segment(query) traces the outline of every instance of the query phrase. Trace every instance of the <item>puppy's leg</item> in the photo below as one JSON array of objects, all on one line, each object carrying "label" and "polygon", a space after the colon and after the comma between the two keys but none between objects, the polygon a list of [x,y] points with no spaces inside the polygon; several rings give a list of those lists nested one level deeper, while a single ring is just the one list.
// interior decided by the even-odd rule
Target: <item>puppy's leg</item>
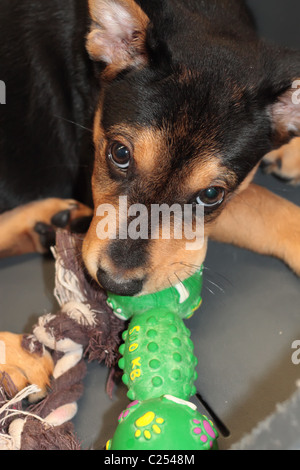
[{"label": "puppy's leg", "polygon": [[30,384],[36,384],[41,390],[28,398],[31,402],[36,401],[42,398],[46,395],[46,390],[50,383],[50,377],[53,373],[54,365],[51,356],[47,351],[43,352],[40,356],[34,353],[31,354],[22,348],[22,343],[23,335],[17,335],[6,332],[0,332],[0,340],[2,347],[2,356],[0,364],[0,377],[4,382],[4,388],[8,385],[5,379],[4,373],[8,374],[19,392],[20,391]]},{"label": "puppy's leg", "polygon": [[222,242],[234,244],[244,248],[252,250],[265,255],[271,255],[280,258],[286,263],[300,276],[300,208],[286,200],[281,198],[265,189],[252,183],[249,187],[236,196],[228,203],[223,212],[210,228],[210,238]]},{"label": "puppy's leg", "polygon": [[285,145],[280,148],[269,153],[264,157],[263,161],[263,165],[264,171],[268,174],[273,174],[285,180],[291,184],[296,185],[300,184],[300,138],[294,138],[289,144]]},{"label": "puppy's leg", "polygon": [[55,238],[55,228],[66,228],[72,226],[73,222],[84,219],[89,219],[92,215],[91,209],[75,201],[52,198],[34,202],[24,205],[0,215],[0,257],[11,256],[35,252],[44,253],[54,244]]}]

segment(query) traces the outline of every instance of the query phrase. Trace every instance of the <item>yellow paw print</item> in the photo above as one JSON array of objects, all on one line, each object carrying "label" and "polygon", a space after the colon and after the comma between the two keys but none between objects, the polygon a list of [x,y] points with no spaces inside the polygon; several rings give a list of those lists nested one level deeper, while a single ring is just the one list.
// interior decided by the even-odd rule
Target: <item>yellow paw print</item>
[{"label": "yellow paw print", "polygon": [[[157,417],[157,419],[155,413],[151,412],[148,412],[136,421],[135,424],[138,429],[135,433],[135,438],[139,438],[141,437],[143,432],[145,439],[150,440],[152,437],[152,432],[157,435],[161,434],[161,429],[159,425],[161,425],[164,423],[164,419]],[[148,427],[148,429],[143,430],[139,428],[146,428],[144,427]]]}]

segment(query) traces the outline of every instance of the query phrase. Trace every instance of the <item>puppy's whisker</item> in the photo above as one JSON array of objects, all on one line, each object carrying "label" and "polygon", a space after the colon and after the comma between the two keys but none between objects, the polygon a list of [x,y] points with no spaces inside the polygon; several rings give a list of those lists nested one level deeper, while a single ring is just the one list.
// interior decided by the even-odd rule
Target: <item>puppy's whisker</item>
[{"label": "puppy's whisker", "polygon": [[233,285],[229,279],[220,273],[216,271],[211,268],[204,266],[204,269],[210,272],[212,275],[217,276],[221,278],[233,287]]},{"label": "puppy's whisker", "polygon": [[[200,270],[201,269],[201,265],[191,264],[187,264],[190,266],[196,269],[196,270]],[[183,262],[182,264],[184,264]]]},{"label": "puppy's whisker", "polygon": [[208,282],[213,285],[217,288],[223,293],[225,294],[225,290],[220,286],[212,281],[208,279],[206,279],[207,281]]},{"label": "puppy's whisker", "polygon": [[215,293],[210,289],[206,286],[203,287],[211,293],[211,294],[215,296]]},{"label": "puppy's whisker", "polygon": [[[179,262],[175,262],[177,263],[173,263],[173,265],[176,264],[180,264],[181,266],[189,268],[189,269],[188,273],[190,277],[198,272],[199,272],[199,267],[195,265],[187,264],[189,263]],[[186,272],[187,272],[187,270],[183,271]],[[177,274],[175,273],[174,273],[175,275]],[[177,277],[178,279],[178,276]]]},{"label": "puppy's whisker", "polygon": [[183,283],[181,279],[179,277],[175,271],[174,274],[178,280],[179,282],[179,284],[183,285]]},{"label": "puppy's whisker", "polygon": [[168,281],[172,290],[172,294],[175,300],[174,286],[170,279],[170,277],[168,277]]},{"label": "puppy's whisker", "polygon": [[[203,285],[204,290],[205,289],[211,294],[215,296],[217,294],[207,286],[205,285]],[[225,291],[219,286],[206,278],[206,280],[216,287],[223,293],[225,293]],[[189,276],[191,276],[195,274],[195,271],[187,270],[184,272]]]},{"label": "puppy's whisker", "polygon": [[[198,265],[190,263],[183,262],[173,263],[175,264],[179,264],[191,269],[185,271],[190,276],[194,275],[195,274],[199,271],[202,266],[203,265]],[[223,293],[225,294],[225,290],[218,284],[209,279],[205,275],[205,280],[215,287]],[[213,272],[225,280],[230,284],[232,285],[229,280],[220,274],[215,272],[210,268],[204,266],[204,269],[210,272]],[[211,290],[206,287],[209,291],[215,295]]]},{"label": "puppy's whisker", "polygon": [[198,266],[197,268],[192,266],[186,265],[185,265],[188,269],[189,267],[189,275],[192,276],[198,273],[199,275],[199,270]]},{"label": "puppy's whisker", "polygon": [[195,273],[191,271],[187,271],[186,269],[185,273],[189,276],[191,276],[195,274]]},{"label": "puppy's whisker", "polygon": [[59,119],[64,120],[64,121],[72,124],[78,127],[88,131],[92,133],[93,133],[93,130],[86,127],[80,124],[66,118],[59,116],[55,115],[53,116]]},{"label": "puppy's whisker", "polygon": [[183,266],[191,267],[197,269],[195,270],[200,270],[201,266],[202,265],[199,265],[188,263],[181,261],[182,262],[177,262],[172,264],[172,265],[179,264]]},{"label": "puppy's whisker", "polygon": [[80,165],[68,163],[67,164],[63,164],[49,165],[48,164],[47,169],[54,168],[89,168],[89,166],[87,165],[82,164]]}]

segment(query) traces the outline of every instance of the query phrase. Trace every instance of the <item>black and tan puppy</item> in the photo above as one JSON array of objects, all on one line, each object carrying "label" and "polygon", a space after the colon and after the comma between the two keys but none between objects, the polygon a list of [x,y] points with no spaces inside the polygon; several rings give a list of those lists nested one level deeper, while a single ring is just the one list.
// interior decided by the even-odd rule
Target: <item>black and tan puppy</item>
[{"label": "black and tan puppy", "polygon": [[[251,183],[258,166],[265,156],[270,170],[296,183],[300,179],[299,139],[293,140],[291,146],[280,148],[300,133],[300,106],[297,94],[297,81],[300,77],[300,53],[271,47],[258,40],[251,16],[242,0],[81,0],[22,0],[3,0],[1,6],[0,31],[0,79],[6,83],[7,99],[0,111],[0,251],[4,255],[41,249],[50,226],[64,226],[80,216],[89,216],[89,208],[72,200],[88,203],[88,185],[92,166],[92,191],[95,213],[84,243],[84,260],[89,273],[106,288],[120,294],[133,295],[155,291],[186,277],[190,266],[200,266],[205,258],[208,237],[281,258],[300,275],[300,208]],[[186,251],[186,240],[134,240],[130,239],[100,240],[97,236],[97,206],[111,203],[118,209],[119,197],[125,195],[129,205],[139,203],[149,207],[154,204],[199,204],[205,208],[205,242],[199,251]]]}]

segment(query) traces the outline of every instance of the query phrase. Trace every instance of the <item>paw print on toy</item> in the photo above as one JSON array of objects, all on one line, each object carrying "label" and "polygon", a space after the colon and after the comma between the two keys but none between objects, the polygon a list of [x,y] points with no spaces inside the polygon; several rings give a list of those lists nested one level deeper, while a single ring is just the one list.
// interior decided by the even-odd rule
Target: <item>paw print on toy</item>
[{"label": "paw print on toy", "polygon": [[132,410],[136,408],[140,403],[139,401],[134,401],[127,406],[126,410],[122,412],[119,416],[118,421],[120,423],[126,419]]},{"label": "paw print on toy", "polygon": [[155,413],[151,412],[148,412],[140,418],[135,422],[135,426],[137,427],[137,431],[135,433],[135,437],[139,439],[142,435],[146,438],[144,439],[150,440],[152,437],[153,433],[157,434],[157,435],[161,434],[162,431],[160,426],[164,423],[164,419],[159,417],[156,417]]},{"label": "paw print on toy", "polygon": [[213,446],[213,442],[216,438],[217,436],[215,432],[213,422],[210,420],[204,415],[203,416],[204,419],[201,423],[201,421],[197,419],[193,419],[192,423],[197,426],[193,428],[193,433],[198,436],[199,436],[202,443],[205,444],[209,442],[211,447]]}]

